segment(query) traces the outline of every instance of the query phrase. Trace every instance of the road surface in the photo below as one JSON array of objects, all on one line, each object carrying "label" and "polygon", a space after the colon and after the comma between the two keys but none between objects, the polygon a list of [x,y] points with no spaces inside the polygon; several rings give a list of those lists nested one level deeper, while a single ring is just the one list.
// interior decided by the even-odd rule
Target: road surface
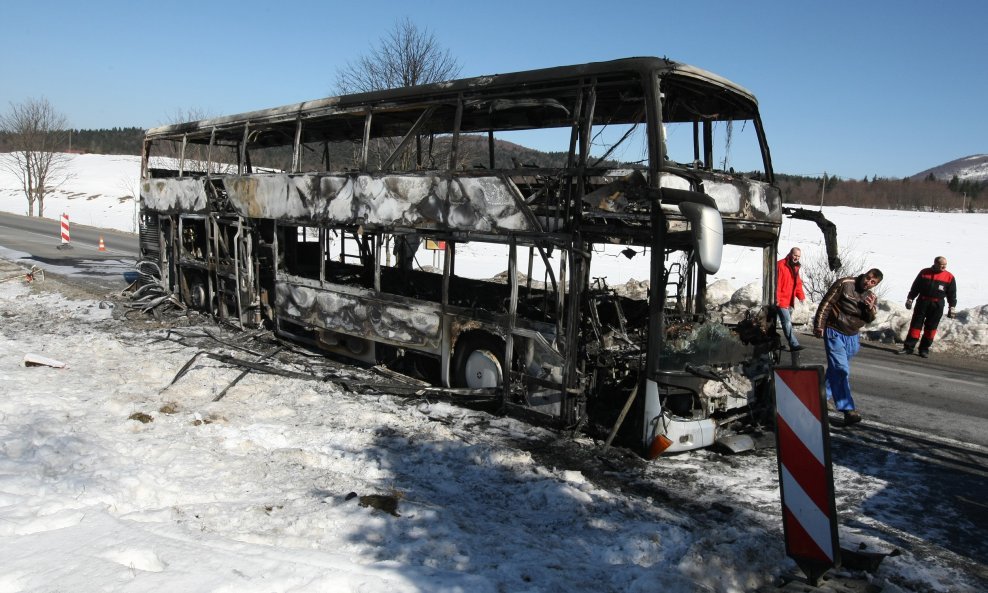
[{"label": "road surface", "polygon": [[[846,484],[837,492],[846,504],[861,505],[867,521],[846,528],[881,531],[885,541],[897,541],[919,557],[937,557],[943,549],[955,555],[950,562],[958,564],[961,572],[988,579],[984,560],[988,553],[988,463],[988,361],[982,358],[953,355],[934,349],[930,359],[896,354],[902,345],[866,343],[851,363],[852,393],[864,422],[844,428],[841,414],[830,413],[830,437],[833,463],[884,480],[886,488],[869,499],[855,500],[854,487]],[[822,340],[800,334],[800,343],[807,347],[800,355],[801,363],[826,366]],[[783,364],[789,362],[790,354],[783,353]]]},{"label": "road surface", "polygon": [[[851,381],[854,400],[865,421],[912,430],[922,434],[933,434],[962,442],[988,447],[988,431],[984,428],[988,420],[988,360],[938,351],[935,344],[930,358],[924,359],[914,355],[896,355],[902,345],[862,342],[861,350],[851,363]],[[807,347],[800,355],[800,363],[826,365],[822,341],[809,335],[800,335],[800,343]],[[783,353],[783,364],[789,362],[790,354]]]},{"label": "road surface", "polygon": [[[0,257],[20,263],[26,267],[37,266],[45,270],[45,274],[55,274],[74,281],[98,293],[118,292],[130,284],[136,276],[135,265],[138,252],[138,237],[134,234],[77,224],[70,224],[70,248],[61,243],[60,220],[54,219],[22,216],[0,212]],[[102,237],[105,251],[98,249]]]}]

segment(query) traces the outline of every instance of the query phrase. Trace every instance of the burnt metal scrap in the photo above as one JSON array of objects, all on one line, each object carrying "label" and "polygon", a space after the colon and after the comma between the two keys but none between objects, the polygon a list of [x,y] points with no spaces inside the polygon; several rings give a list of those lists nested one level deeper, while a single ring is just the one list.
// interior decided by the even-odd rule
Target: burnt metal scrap
[{"label": "burnt metal scrap", "polygon": [[535,231],[533,219],[526,215],[527,208],[514,184],[504,176],[462,176],[450,179],[442,175],[429,173],[396,175],[346,174],[268,174],[224,177],[223,184],[232,207],[238,215],[260,218],[300,220],[314,225],[355,224],[373,225],[386,228],[413,227],[432,230],[507,231]]},{"label": "burnt metal scrap", "polygon": [[[365,369],[334,361],[321,356],[316,358],[292,344],[276,338],[267,331],[245,333],[233,342],[206,328],[198,332],[193,333],[170,330],[162,337],[190,347],[200,348],[176,373],[165,389],[173,386],[194,369],[201,358],[206,358],[234,368],[241,368],[241,372],[213,397],[212,402],[219,401],[250,372],[279,376],[288,379],[334,383],[354,393],[386,393],[403,396],[453,400],[462,403],[495,401],[498,393],[492,389],[462,389],[437,387],[382,366]],[[233,350],[254,356],[253,360],[223,352]]]},{"label": "burnt metal scrap", "polygon": [[[760,320],[716,318],[707,308],[707,277],[720,269],[723,244],[760,248],[766,265],[763,300],[771,293],[782,206],[755,98],[745,89],[709,72],[660,58],[631,58],[333,98],[148,130],[142,172],[141,250],[150,265],[134,292],[136,309],[158,315],[200,313],[241,330],[271,329],[279,338],[395,374],[356,379],[335,368],[301,372],[361,389],[494,399],[504,410],[559,427],[584,430],[646,450],[680,451],[710,445],[720,435],[740,429],[771,401],[771,357],[779,342]],[[619,292],[594,279],[597,261],[609,251],[643,259],[649,278],[634,291]],[[567,131],[561,150],[543,155],[517,154],[516,133],[549,129]],[[753,175],[737,173],[725,163],[741,131],[746,129],[763,171]],[[274,372],[285,353],[268,349],[222,360],[247,372]],[[501,260],[504,277],[479,279],[475,267]]]},{"label": "burnt metal scrap", "polygon": [[177,295],[166,290],[159,285],[145,285],[134,291],[132,297],[133,303],[129,304],[130,308],[134,309],[146,314],[149,313],[160,319],[163,313],[170,310],[181,311],[187,310],[186,306],[181,302]]},{"label": "burnt metal scrap", "polygon": [[785,207],[783,210],[784,214],[796,219],[806,220],[814,222],[820,229],[824,236],[829,269],[833,271],[841,268],[841,261],[839,257],[836,226],[833,222],[826,219],[822,212],[808,210],[800,208]]},{"label": "burnt metal scrap", "polygon": [[139,277],[123,293],[130,297],[131,302],[126,304],[129,309],[137,311],[143,314],[151,314],[158,320],[169,311],[184,312],[187,308],[175,293],[162,283],[160,277],[160,272],[156,263],[145,261],[140,261],[137,266]]}]

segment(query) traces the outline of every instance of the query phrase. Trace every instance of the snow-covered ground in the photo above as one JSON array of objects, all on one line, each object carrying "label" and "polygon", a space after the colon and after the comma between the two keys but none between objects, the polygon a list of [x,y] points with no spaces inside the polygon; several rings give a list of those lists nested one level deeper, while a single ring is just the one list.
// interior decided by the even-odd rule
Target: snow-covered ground
[{"label": "snow-covered ground", "polygon": [[[24,285],[22,267],[0,260],[0,592],[97,591],[306,592],[637,592],[752,591],[795,569],[782,545],[777,466],[771,449],[728,458],[702,450],[637,465],[631,474],[595,444],[434,399],[345,388],[340,381],[309,381],[252,372],[213,401],[241,372],[202,355],[173,385],[179,370],[199,352],[199,346],[176,336],[202,334],[198,329],[175,330],[121,319],[121,308],[67,297],[56,280]],[[903,527],[893,511],[930,498],[920,469],[893,456],[867,462],[839,459],[834,467],[842,546],[887,551],[911,541],[921,543],[885,560],[874,575],[861,575],[888,592],[978,591],[988,582],[983,566],[924,542],[937,541],[943,522]],[[901,327],[906,318],[901,302],[914,273],[939,253],[947,256],[960,282],[961,316],[940,326],[943,344],[988,344],[987,306],[985,273],[973,260],[984,248],[984,215],[941,215],[832,208],[825,212],[887,278],[881,325]],[[47,204],[50,218],[65,210],[74,221],[132,231],[138,159],[87,155],[71,158],[74,176]],[[760,268],[760,258],[741,250],[728,253],[724,268],[732,273],[716,286],[721,299],[742,298]],[[781,250],[799,244],[807,257],[821,249],[815,227],[786,222]],[[645,275],[632,261],[602,255],[594,260],[615,284]],[[11,179],[0,172],[0,209],[24,214],[23,200]],[[64,368],[23,365],[26,354],[45,356],[66,364]],[[501,273],[498,259],[477,268],[478,277]],[[580,469],[579,455],[597,463],[596,469]],[[946,224],[950,232],[929,233],[929,226]],[[315,360],[305,372],[329,372]],[[961,519],[949,519],[952,528],[965,529]]]},{"label": "snow-covered ground", "polygon": [[[731,457],[700,450],[625,469],[592,443],[433,399],[345,389],[339,381],[310,381],[252,372],[214,401],[239,375],[239,369],[202,356],[174,383],[180,369],[199,352],[199,345],[178,337],[202,335],[201,328],[167,330],[148,320],[130,322],[99,302],[66,298],[55,280],[25,285],[22,268],[0,260],[0,588],[4,592],[94,591],[163,592],[545,592],[750,592],[795,569],[782,544],[777,467],[772,449]],[[975,591],[988,582],[983,566],[923,542],[937,540],[943,521],[903,527],[895,509],[929,499],[928,485],[916,465],[894,455],[865,463],[836,454],[835,475],[842,547],[888,552],[911,541],[916,549],[885,560],[874,575],[855,574],[890,592]],[[574,459],[553,456],[554,447],[580,452],[603,469],[584,471]],[[320,376],[333,369],[316,359],[295,370]],[[46,356],[66,366],[25,366],[26,355]],[[952,529],[967,529],[963,520],[947,517]]]},{"label": "snow-covered ground", "polygon": [[[139,195],[140,156],[117,155],[67,154],[64,170],[60,171],[58,188],[45,201],[44,216],[57,221],[62,213],[68,213],[72,223],[116,229],[127,232],[136,232],[137,216],[135,196]],[[19,180],[8,167],[0,166],[0,211],[24,215],[28,214],[26,199]],[[0,153],[0,160],[9,159],[9,155]]]}]

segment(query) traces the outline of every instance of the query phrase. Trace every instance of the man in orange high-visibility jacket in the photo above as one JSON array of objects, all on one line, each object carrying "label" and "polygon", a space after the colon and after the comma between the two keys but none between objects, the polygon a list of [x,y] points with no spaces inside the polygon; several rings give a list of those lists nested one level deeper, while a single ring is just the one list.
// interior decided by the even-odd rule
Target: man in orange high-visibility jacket
[{"label": "man in orange high-visibility jacket", "polygon": [[[953,318],[956,305],[956,280],[950,272],[946,271],[947,259],[942,256],[938,256],[931,267],[920,271],[913,283],[907,297],[905,307],[913,310],[910,326],[901,354],[911,354],[919,342],[918,354],[922,357],[928,357],[930,348],[936,335],[938,326],[943,314],[945,300],[949,307],[947,317]],[[915,308],[912,307],[916,298]]]},{"label": "man in orange high-visibility jacket", "polygon": [[800,276],[800,268],[801,250],[797,247],[793,247],[787,256],[777,262],[776,289],[776,309],[783,334],[788,343],[790,350],[798,351],[803,349],[798,340],[793,330],[791,318],[792,311],[796,300],[805,301],[805,297],[802,280]]}]

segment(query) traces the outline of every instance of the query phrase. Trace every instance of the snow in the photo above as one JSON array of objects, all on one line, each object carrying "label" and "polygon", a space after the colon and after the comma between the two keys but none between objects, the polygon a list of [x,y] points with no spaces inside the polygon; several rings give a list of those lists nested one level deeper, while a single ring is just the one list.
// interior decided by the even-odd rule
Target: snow
[{"label": "snow", "polygon": [[[46,198],[44,213],[46,217],[57,220],[62,212],[68,213],[72,223],[116,229],[128,232],[136,232],[136,212],[134,196],[139,195],[140,156],[126,155],[66,154],[64,172],[59,177],[61,182],[52,195]],[[0,211],[27,215],[27,203],[18,178],[0,162]],[[8,155],[0,153],[0,159],[7,159]]]},{"label": "snow", "polygon": [[[174,376],[200,349],[169,338],[151,322],[129,323],[105,303],[65,298],[52,280],[27,286],[18,280],[0,283],[0,505],[0,591],[192,591],[363,592],[629,591],[718,592],[750,591],[795,568],[782,547],[777,470],[771,450],[726,460],[706,450],[675,456],[644,467],[624,488],[609,488],[580,470],[539,460],[538,453],[568,439],[547,430],[426,398],[348,391],[333,381],[307,381],[251,372],[216,402],[215,397],[240,371],[203,356],[173,384]],[[914,496],[908,488],[889,493],[887,480],[873,467],[835,466],[835,478],[844,520],[841,543],[887,551],[896,546],[864,528],[863,501],[875,496]],[[886,559],[873,579],[888,591],[949,590],[964,578],[905,554]],[[397,517],[359,502],[367,496],[398,496]],[[57,359],[65,368],[22,365],[26,352]],[[3,279],[17,272],[4,262]]]},{"label": "snow", "polygon": [[[434,399],[346,389],[340,381],[308,381],[250,372],[218,401],[212,401],[241,371],[203,356],[172,384],[179,370],[200,351],[200,344],[175,338],[184,332],[124,319],[119,305],[64,296],[57,281],[22,283],[23,266],[0,262],[0,592],[90,591],[285,592],[638,592],[751,591],[795,569],[782,544],[777,465],[772,450],[731,457],[700,450],[642,465],[631,477],[620,471],[591,471],[554,451],[575,449],[591,459],[606,457],[594,443]],[[925,214],[825,209],[841,228],[855,229],[891,285],[897,272],[911,276],[942,250],[960,279],[961,302],[974,302],[974,286],[984,286],[984,273],[964,259],[984,252],[977,215],[957,215],[936,254],[928,251]],[[881,510],[916,499],[923,485],[911,466],[880,461],[834,465],[842,545],[889,551],[904,540]],[[48,212],[70,211],[73,218],[129,230],[133,210],[115,181],[128,172],[136,176],[136,157],[73,157],[76,178],[49,201]],[[977,577],[930,559],[908,552],[886,559],[870,579],[886,591],[974,591]],[[988,305],[966,308],[941,326],[942,341],[988,344]],[[883,323],[900,329],[906,318],[899,287],[882,303]],[[12,185],[0,173],[0,209],[23,213]],[[794,223],[784,229],[783,249],[795,243],[810,251],[814,242]],[[65,368],[23,365],[27,353],[64,363]],[[360,502],[397,499],[397,516]],[[638,278],[627,260],[614,260],[613,269]],[[916,526],[909,537],[922,538],[941,526]],[[726,281],[743,288],[750,278],[740,271]],[[314,362],[295,371],[322,374],[327,369]],[[738,290],[722,282],[716,286],[723,299]],[[87,178],[100,169],[104,185]],[[884,261],[888,253],[910,262]]]},{"label": "snow", "polygon": [[[562,591],[582,582],[599,583],[599,590],[647,590],[658,571],[671,570],[670,591],[692,591],[703,576],[696,565],[706,543],[691,532],[688,519],[639,499],[611,493],[588,482],[580,472],[545,467],[503,441],[548,437],[545,431],[442,403],[349,393],[332,384],[250,375],[218,403],[211,400],[238,372],[204,358],[173,386],[168,382],[196,350],[166,340],[151,344],[143,335],[124,330],[99,303],[67,300],[55,294],[9,282],[0,285],[0,370],[5,392],[0,409],[0,590],[255,591]],[[400,491],[399,518],[361,505],[346,494],[385,494]],[[779,548],[735,576],[754,583],[785,563]],[[26,367],[20,363],[24,351],[55,354],[68,368]],[[154,420],[146,423],[129,419],[140,412]],[[713,582],[710,590],[741,590]],[[740,536],[739,549],[758,545]]]},{"label": "snow", "polygon": [[987,155],[973,155],[962,160],[971,162],[968,166],[960,169],[956,174],[959,180],[967,180],[980,181],[988,178],[988,162],[984,161]]}]

